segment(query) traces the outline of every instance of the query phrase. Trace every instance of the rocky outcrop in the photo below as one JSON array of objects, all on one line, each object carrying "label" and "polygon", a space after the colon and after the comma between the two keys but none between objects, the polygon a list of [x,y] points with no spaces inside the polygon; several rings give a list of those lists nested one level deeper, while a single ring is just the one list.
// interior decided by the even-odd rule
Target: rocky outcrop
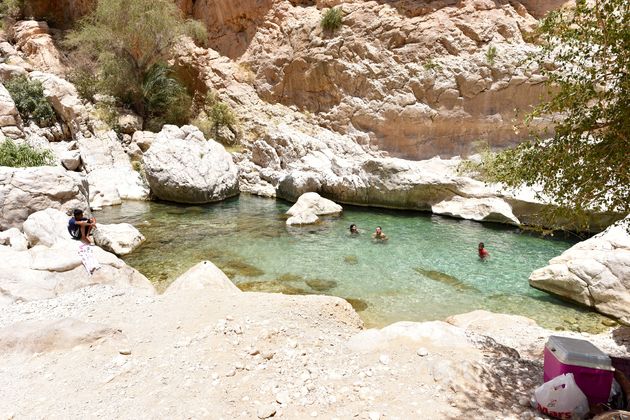
[{"label": "rocky outcrop", "polygon": [[[58,74],[64,73],[65,69],[62,56],[56,47],[50,34],[48,24],[43,21],[26,20],[17,22],[12,29],[15,40],[16,46],[24,55],[26,59],[38,69],[47,72]],[[25,3],[31,3],[30,1]]]},{"label": "rocky outcrop", "polygon": [[143,161],[148,182],[154,195],[158,198],[169,201],[187,203],[205,203],[217,201],[239,194],[237,168],[228,152],[218,143],[212,140],[205,140],[203,135],[195,126],[185,126],[181,128],[173,126],[165,126],[152,143],[150,147],[143,157]]},{"label": "rocky outcrop", "polygon": [[316,216],[325,215],[338,215],[343,211],[342,207],[330,200],[324,198],[314,192],[302,194],[297,201],[286,213],[287,215],[291,216],[286,222],[287,225],[300,225],[316,223],[320,219]]},{"label": "rocky outcrop", "polygon": [[44,95],[48,100],[57,114],[69,128],[72,136],[76,136],[80,134],[87,136],[91,136],[88,126],[88,115],[87,110],[80,99],[76,89],[73,84],[60,77],[53,74],[39,71],[33,71],[28,75],[32,79],[41,82],[44,90]]},{"label": "rocky outcrop", "polygon": [[95,244],[102,248],[119,256],[126,255],[132,252],[145,241],[145,237],[133,226],[127,223],[122,223],[118,224],[97,224],[93,234]]},{"label": "rocky outcrop", "polygon": [[49,208],[57,209],[67,212],[75,208],[88,209],[88,185],[85,177],[77,173],[69,172],[60,167],[12,168],[0,167],[0,229],[5,229],[11,227],[21,227],[23,223],[32,213]]},{"label": "rocky outcrop", "polygon": [[7,230],[0,232],[0,245],[8,246],[14,250],[19,251],[25,251],[28,247],[28,241],[26,237],[19,229],[15,228],[11,228]]},{"label": "rocky outcrop", "polygon": [[[501,3],[469,0],[458,2],[370,2],[360,1],[301,3],[269,0],[262,2],[194,2],[193,16],[207,23],[211,47],[241,63],[236,78],[252,83],[258,95],[265,101],[279,103],[312,113],[317,122],[360,141],[367,139],[371,144],[396,156],[414,159],[428,158],[436,155],[449,156],[470,152],[474,140],[485,139],[493,146],[503,146],[515,143],[527,135],[526,130],[514,131],[515,108],[522,113],[539,100],[544,88],[534,69],[519,67],[519,61],[535,48],[526,42],[537,22],[518,2]],[[324,7],[339,6],[345,14],[342,28],[332,33],[319,27]]]},{"label": "rocky outcrop", "polygon": [[55,209],[49,208],[44,210],[31,214],[24,223],[23,230],[30,246],[40,245],[48,247],[52,247],[56,244],[71,239],[67,228],[70,217],[64,213]]},{"label": "rocky outcrop", "polygon": [[15,104],[10,94],[4,86],[5,85],[0,84],[0,132],[5,136],[11,138],[19,138],[24,136],[22,129],[22,121]]},{"label": "rocky outcrop", "polygon": [[626,219],[610,227],[603,232],[570,248],[559,256],[550,260],[549,265],[535,271],[530,275],[529,283],[533,287],[593,308],[601,313],[618,318],[626,324],[630,324],[630,235],[627,229],[627,224],[630,219]]},{"label": "rocky outcrop", "polygon": [[99,132],[96,136],[88,137],[79,136],[77,140],[78,146],[90,186],[90,200],[93,208],[120,204],[122,199],[145,200],[149,198],[149,189],[140,173],[135,170],[128,155],[124,151],[122,145],[113,131]]},{"label": "rocky outcrop", "polygon": [[511,206],[503,199],[490,197],[484,198],[467,198],[460,196],[456,196],[451,199],[440,202],[431,207],[431,211],[435,214],[445,215],[470,220],[486,222],[493,222],[509,224],[520,226],[520,221],[513,214]]},{"label": "rocky outcrop", "polygon": [[25,233],[31,248],[21,251],[9,246],[0,246],[0,258],[3,262],[3,268],[0,273],[0,303],[6,304],[18,301],[26,301],[49,298],[94,284],[107,284],[122,288],[132,287],[142,289],[149,293],[154,293],[154,288],[145,277],[112,254],[97,247],[91,247],[94,257],[102,267],[90,274],[82,265],[82,260],[78,253],[81,243],[71,239],[66,229],[68,218],[64,213],[51,209],[32,214],[24,224]]},{"label": "rocky outcrop", "polygon": [[183,290],[194,290],[209,289],[214,290],[220,293],[241,293],[240,289],[232,283],[230,279],[215,265],[209,261],[202,261],[191,268],[171,283],[164,293],[174,293]]}]

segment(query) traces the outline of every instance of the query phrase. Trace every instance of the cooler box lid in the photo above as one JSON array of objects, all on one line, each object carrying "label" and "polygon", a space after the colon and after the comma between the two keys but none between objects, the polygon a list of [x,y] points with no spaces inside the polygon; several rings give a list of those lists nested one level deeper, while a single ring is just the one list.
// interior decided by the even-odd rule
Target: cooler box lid
[{"label": "cooler box lid", "polygon": [[552,352],[559,361],[565,364],[603,370],[613,370],[610,357],[590,342],[585,340],[556,336],[550,336],[546,344],[547,349]]}]

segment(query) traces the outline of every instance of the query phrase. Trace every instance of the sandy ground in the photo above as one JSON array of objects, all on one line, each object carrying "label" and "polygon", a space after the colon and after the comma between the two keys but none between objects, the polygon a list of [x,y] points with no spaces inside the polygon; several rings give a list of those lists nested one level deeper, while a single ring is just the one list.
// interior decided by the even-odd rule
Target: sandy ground
[{"label": "sandy ground", "polygon": [[517,352],[488,338],[442,323],[429,323],[418,330],[416,323],[402,326],[405,332],[362,331],[362,322],[349,305],[341,299],[322,296],[288,296],[276,294],[220,292],[212,289],[179,291],[170,295],[144,296],[137,290],[119,290],[105,286],[95,286],[52,299],[0,307],[0,418],[271,418],[379,419],[384,418],[533,418],[537,415],[529,408],[529,396],[542,379],[542,362],[520,358]]}]

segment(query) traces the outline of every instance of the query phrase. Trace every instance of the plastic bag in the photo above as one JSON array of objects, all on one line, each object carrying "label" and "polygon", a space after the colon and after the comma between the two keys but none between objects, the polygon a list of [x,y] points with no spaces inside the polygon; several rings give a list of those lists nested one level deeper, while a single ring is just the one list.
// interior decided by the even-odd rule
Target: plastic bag
[{"label": "plastic bag", "polygon": [[576,384],[572,373],[568,373],[556,377],[540,386],[535,390],[534,394],[537,405],[537,409],[544,414],[561,419],[582,419],[589,413],[589,407],[587,398]]}]

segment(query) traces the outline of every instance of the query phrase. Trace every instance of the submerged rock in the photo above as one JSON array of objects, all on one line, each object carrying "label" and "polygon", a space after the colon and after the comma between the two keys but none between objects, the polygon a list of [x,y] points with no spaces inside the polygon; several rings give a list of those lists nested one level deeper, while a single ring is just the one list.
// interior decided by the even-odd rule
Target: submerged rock
[{"label": "submerged rock", "polygon": [[327,291],[336,287],[337,287],[337,282],[333,280],[321,279],[309,279],[304,282],[312,289],[320,292]]},{"label": "submerged rock", "polygon": [[445,273],[439,271],[426,269],[418,267],[414,269],[417,273],[426,278],[446,284],[455,288],[461,291],[478,291],[478,289],[463,282],[455,277]]},{"label": "submerged rock", "polygon": [[286,282],[303,281],[303,276],[289,273],[285,273],[276,278],[277,281],[282,282]]},{"label": "submerged rock", "polygon": [[220,265],[223,271],[228,277],[232,278],[235,276],[253,277],[257,277],[264,274],[264,271],[252,265],[242,261],[234,259],[232,259]]},{"label": "submerged rock", "polygon": [[366,310],[369,306],[369,304],[365,301],[361,299],[355,298],[344,298],[353,308],[356,312],[361,312]]},{"label": "submerged rock", "polygon": [[550,260],[549,265],[535,271],[530,275],[529,282],[532,287],[566,298],[578,303],[595,308],[599,312],[612,316],[627,324],[630,324],[630,235],[625,224],[630,222],[630,216],[619,222],[597,235],[570,248],[559,256]]},{"label": "submerged rock", "polygon": [[255,292],[280,293],[290,295],[303,295],[314,294],[306,289],[293,286],[286,283],[275,281],[254,281],[252,282],[244,282],[237,285],[243,292]]},{"label": "submerged rock", "polygon": [[350,265],[354,265],[358,264],[358,257],[354,255],[348,255],[344,257],[344,262]]}]

